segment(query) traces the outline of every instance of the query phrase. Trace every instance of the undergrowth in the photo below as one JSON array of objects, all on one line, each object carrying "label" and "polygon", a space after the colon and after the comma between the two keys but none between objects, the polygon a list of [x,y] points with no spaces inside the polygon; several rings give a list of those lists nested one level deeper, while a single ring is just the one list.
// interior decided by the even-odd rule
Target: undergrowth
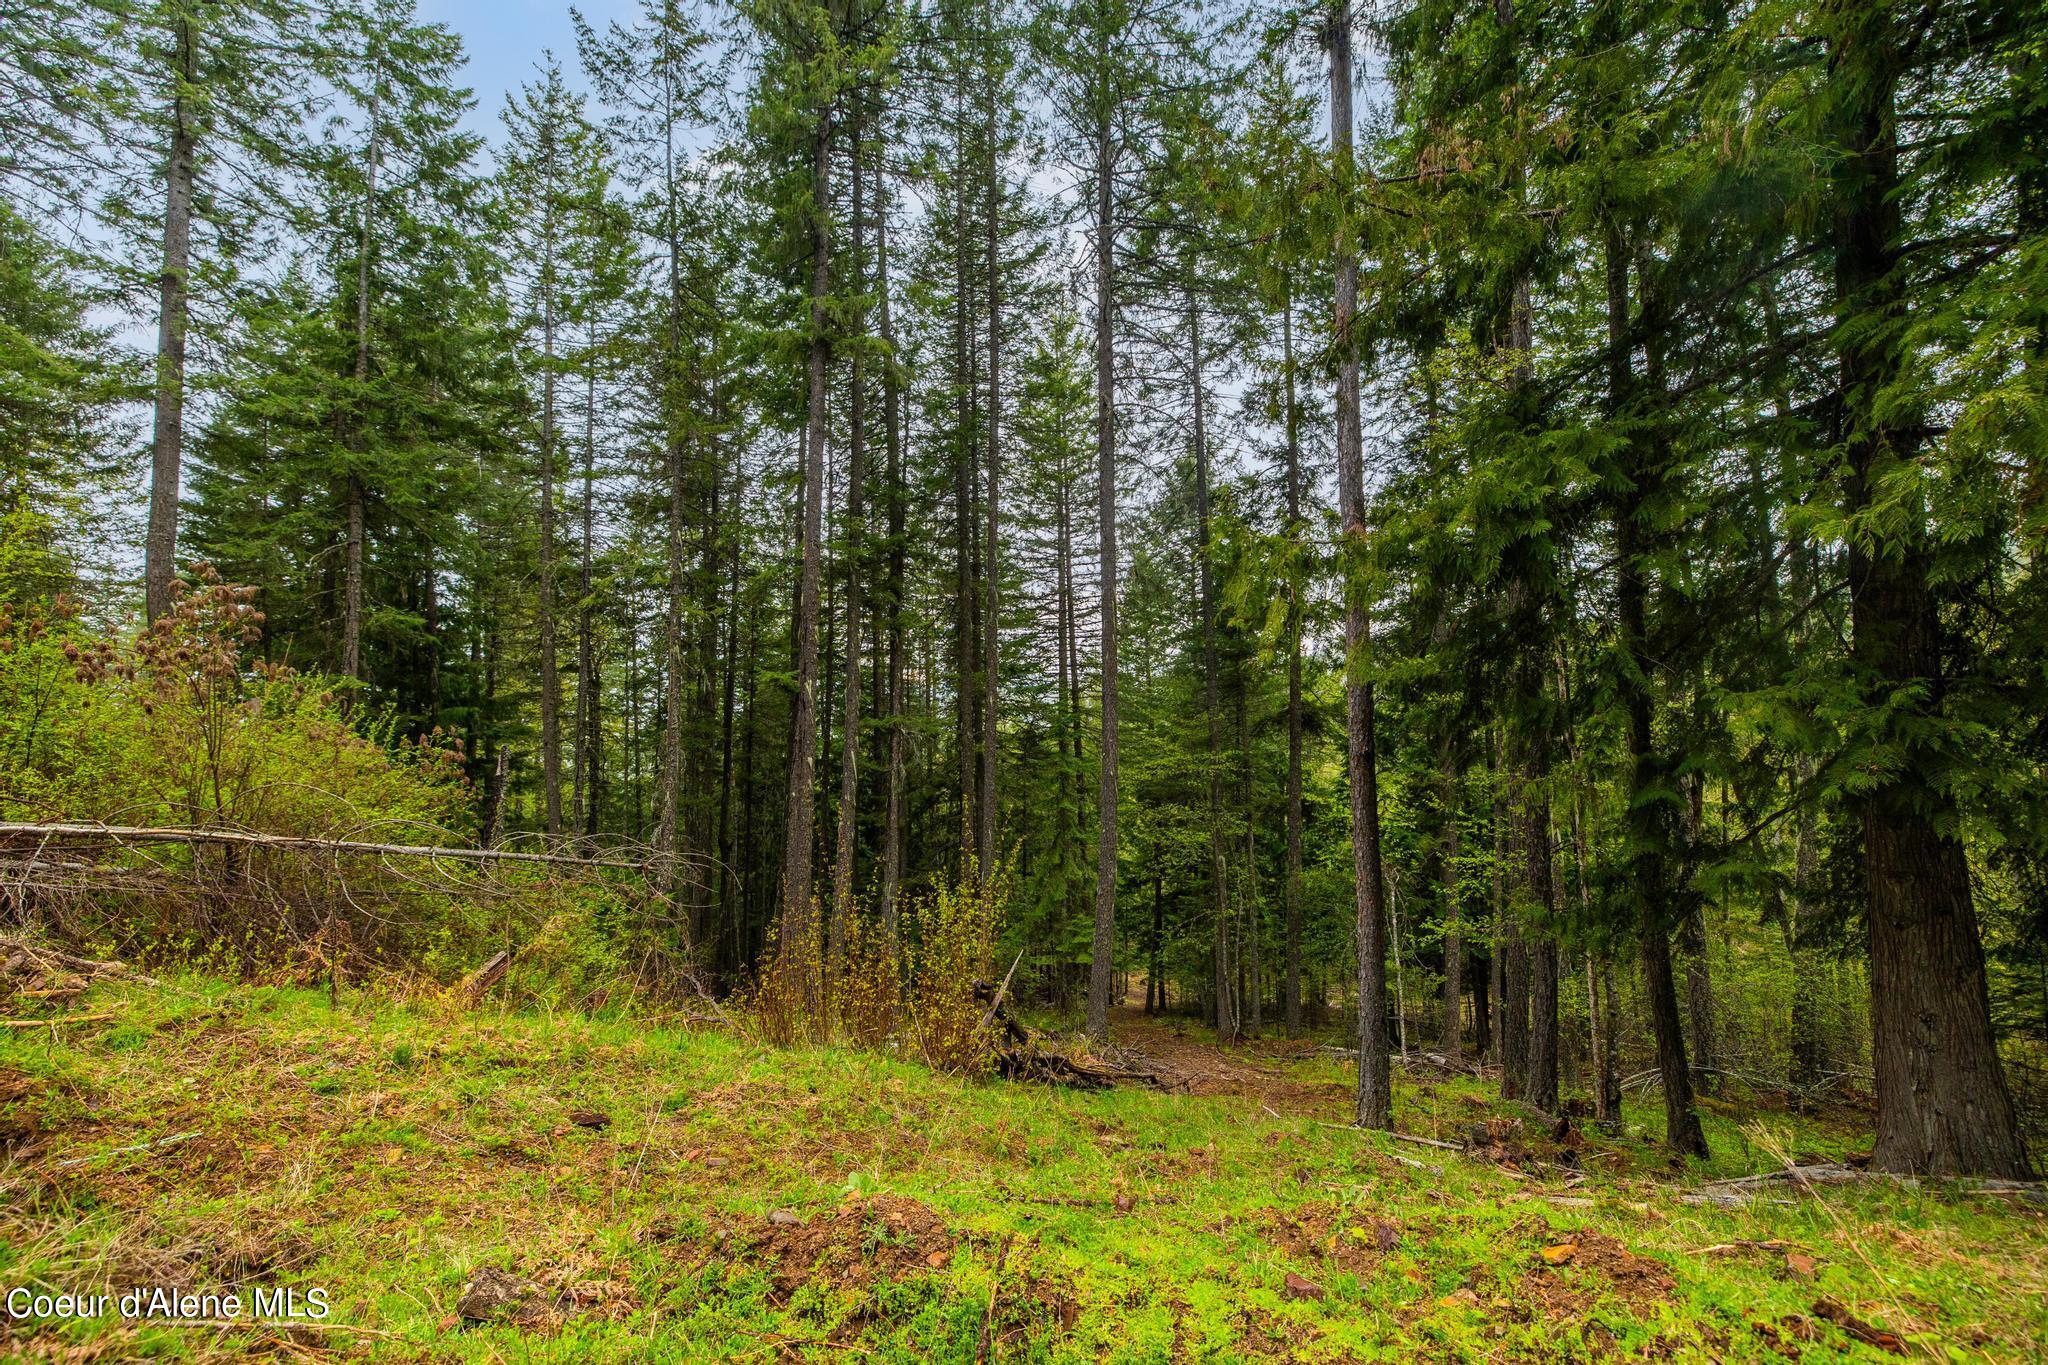
[{"label": "undergrowth", "polygon": [[[1629,1132],[1583,1151],[1583,1178],[1540,1166],[1525,1174],[1341,1126],[1349,1074],[1313,1047],[1216,1049],[1190,1024],[1183,1045],[1275,1077],[1266,1098],[1121,1089],[1083,1094],[949,1075],[866,1048],[768,1045],[743,1033],[623,1015],[459,1009],[444,997],[397,1005],[362,992],[243,986],[187,975],[158,987],[107,983],[51,1012],[108,1017],[0,1037],[0,1132],[11,1154],[0,1176],[0,1283],[89,1291],[138,1284],[325,1287],[336,1310],[318,1329],[6,1322],[1,1347],[19,1358],[212,1360],[263,1350],[394,1360],[1472,1360],[1888,1358],[1818,1312],[1825,1300],[1925,1356],[2029,1360],[2048,1350],[2048,1219],[2024,1198],[1878,1180],[1729,1209],[1683,1202],[1697,1180],[1868,1143],[1852,1115],[1762,1114],[1733,1097],[1707,1111],[1713,1166],[1673,1171],[1654,1148],[1655,1108],[1629,1106]],[[1404,1132],[1445,1135],[1512,1111],[1467,1078],[1402,1075],[1395,1114]],[[550,1307],[528,1324],[462,1322],[455,1305],[483,1266],[543,1287]]]}]

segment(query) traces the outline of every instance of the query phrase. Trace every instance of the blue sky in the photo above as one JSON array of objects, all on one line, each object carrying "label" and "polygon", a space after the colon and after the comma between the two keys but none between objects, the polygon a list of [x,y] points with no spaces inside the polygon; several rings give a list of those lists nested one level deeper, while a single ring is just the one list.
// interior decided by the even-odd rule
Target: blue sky
[{"label": "blue sky", "polygon": [[[469,61],[464,78],[478,101],[469,118],[469,128],[496,142],[502,131],[499,115],[508,93],[534,78],[544,50],[552,49],[575,88],[585,85],[577,68],[575,34],[570,15],[571,0],[419,0],[418,13],[423,20],[443,23],[461,36]],[[637,0],[575,0],[576,8],[597,28],[616,18],[625,18],[639,8]]]}]

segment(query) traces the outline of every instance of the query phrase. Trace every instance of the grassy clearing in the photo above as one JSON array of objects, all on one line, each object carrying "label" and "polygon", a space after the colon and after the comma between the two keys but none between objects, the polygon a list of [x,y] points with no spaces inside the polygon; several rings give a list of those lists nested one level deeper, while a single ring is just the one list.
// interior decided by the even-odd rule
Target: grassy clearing
[{"label": "grassy clearing", "polygon": [[[321,1329],[0,1321],[0,1349],[30,1359],[221,1358],[259,1350],[425,1360],[850,1359],[1678,1359],[1892,1358],[1815,1316],[1823,1295],[1930,1356],[2024,1360],[2048,1356],[2048,1213],[2013,1198],[1874,1182],[1735,1211],[1689,1205],[1656,1151],[1631,1135],[1579,1154],[1593,1178],[1568,1190],[1563,1170],[1524,1179],[1461,1156],[1340,1128],[1348,1077],[1332,1060],[1265,1049],[1238,1055],[1278,1081],[1272,1094],[1073,1093],[950,1078],[880,1056],[828,1048],[771,1049],[725,1032],[583,1016],[502,1015],[410,1006],[188,979],[161,990],[103,984],[65,1010],[115,1018],[0,1038],[0,1286],[111,1292],[136,1284],[325,1286],[335,1310]],[[1769,1150],[1832,1153],[1868,1140],[1853,1127],[1729,1108],[1711,1114],[1712,1175],[1770,1167]],[[1403,1130],[1451,1136],[1501,1109],[1477,1082],[1408,1078],[1396,1097]],[[541,1283],[560,1311],[526,1325],[462,1325],[456,1300],[485,1265]]]}]

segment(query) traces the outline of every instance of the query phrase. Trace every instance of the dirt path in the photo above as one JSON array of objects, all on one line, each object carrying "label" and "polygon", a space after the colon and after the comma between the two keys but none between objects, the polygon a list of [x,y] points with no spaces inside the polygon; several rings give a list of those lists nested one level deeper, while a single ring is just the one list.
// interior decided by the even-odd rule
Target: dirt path
[{"label": "dirt path", "polygon": [[1263,1038],[1225,1045],[1214,1042],[1207,1031],[1180,1018],[1149,1016],[1127,1003],[1111,1012],[1111,1036],[1115,1050],[1133,1067],[1156,1074],[1167,1091],[1205,1096],[1239,1095],[1274,1113],[1344,1119],[1349,1109],[1352,1088],[1346,1083],[1319,1078],[1302,1064],[1320,1056],[1320,1046],[1309,1041]]}]

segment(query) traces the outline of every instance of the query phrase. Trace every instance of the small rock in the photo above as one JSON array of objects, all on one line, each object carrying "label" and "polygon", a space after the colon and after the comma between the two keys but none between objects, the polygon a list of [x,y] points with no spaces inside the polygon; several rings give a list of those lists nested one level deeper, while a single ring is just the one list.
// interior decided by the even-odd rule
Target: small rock
[{"label": "small rock", "polygon": [[1285,1277],[1283,1291],[1285,1297],[1291,1300],[1307,1300],[1320,1301],[1326,1297],[1326,1289],[1292,1272],[1288,1272]]},{"label": "small rock", "polygon": [[799,1216],[789,1209],[777,1209],[768,1214],[768,1221],[771,1225],[780,1226],[801,1226],[803,1221]]}]

